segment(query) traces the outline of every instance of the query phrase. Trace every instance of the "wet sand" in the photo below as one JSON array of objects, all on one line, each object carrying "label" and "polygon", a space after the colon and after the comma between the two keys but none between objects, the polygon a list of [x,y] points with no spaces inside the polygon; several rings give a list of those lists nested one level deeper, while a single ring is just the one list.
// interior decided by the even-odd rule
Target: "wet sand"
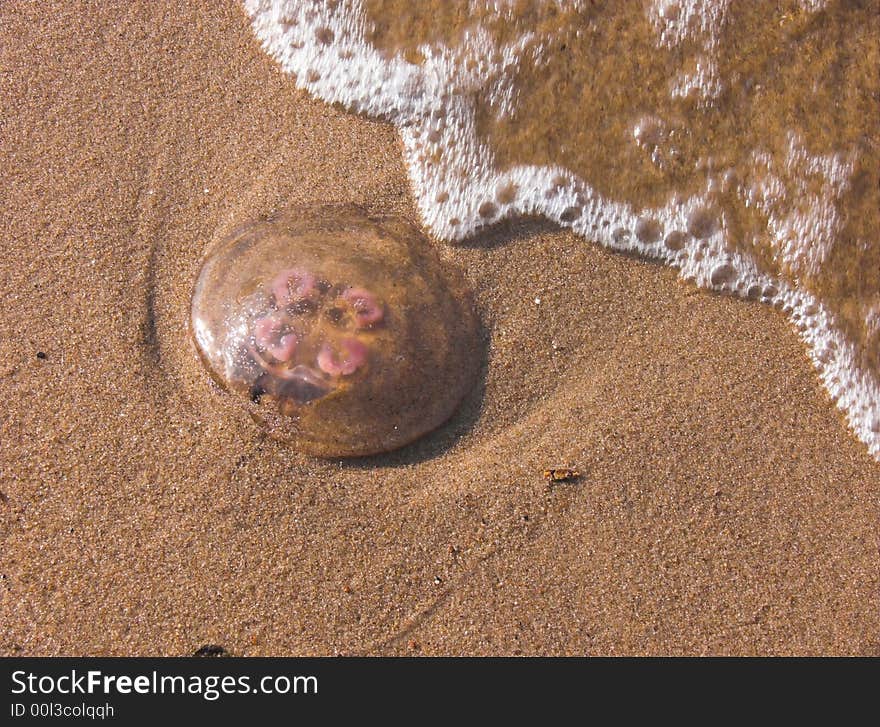
[{"label": "wet sand", "polygon": [[[206,245],[234,221],[299,203],[353,202],[374,213],[416,216],[394,129],[312,101],[261,51],[237,2],[96,7],[86,3],[5,3],[2,8],[2,263],[0,267],[0,534],[0,655],[184,655],[212,642],[237,655],[358,654],[880,654],[880,554],[878,548],[880,469],[850,432],[822,389],[797,337],[778,310],[692,289],[659,265],[605,251],[545,224],[528,221],[498,226],[465,246],[436,245],[444,258],[464,269],[487,332],[487,360],[480,385],[447,427],[396,454],[350,462],[313,460],[265,437],[235,401],[212,385],[186,335],[190,292]],[[579,466],[580,481],[548,487],[540,472],[556,462]]]}]

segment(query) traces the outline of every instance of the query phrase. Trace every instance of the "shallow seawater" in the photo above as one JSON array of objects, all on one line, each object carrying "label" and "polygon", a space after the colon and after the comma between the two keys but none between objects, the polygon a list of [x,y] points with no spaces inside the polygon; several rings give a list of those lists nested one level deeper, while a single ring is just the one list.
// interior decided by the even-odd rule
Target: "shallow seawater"
[{"label": "shallow seawater", "polygon": [[827,389],[874,457],[880,456],[880,78],[880,23],[874,2],[819,0],[540,0],[420,2],[397,0],[302,2],[246,0],[255,31],[265,47],[302,85],[320,98],[394,122],[401,130],[410,175],[425,225],[440,238],[458,241],[511,214],[541,214],[600,244],[662,260],[698,285],[775,305],[796,325]]},{"label": "shallow seawater", "polygon": [[238,224],[209,248],[198,276],[192,298],[191,329],[198,354],[213,378],[240,402],[272,437],[291,443],[303,452],[330,457],[368,455],[401,447],[445,422],[474,383],[480,357],[477,322],[466,287],[457,272],[442,263],[419,231],[399,218],[370,218],[353,206],[295,207],[271,217]]}]

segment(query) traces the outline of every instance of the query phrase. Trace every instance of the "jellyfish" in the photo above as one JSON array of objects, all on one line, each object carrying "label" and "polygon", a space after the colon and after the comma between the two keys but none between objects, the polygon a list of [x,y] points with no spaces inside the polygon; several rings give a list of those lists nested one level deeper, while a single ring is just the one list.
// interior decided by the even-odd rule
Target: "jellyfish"
[{"label": "jellyfish", "polygon": [[442,262],[416,227],[399,218],[371,218],[355,207],[295,207],[271,218],[239,225],[208,249],[194,286],[190,324],[197,355],[210,375],[273,437],[289,443],[304,453],[325,457],[363,456],[396,449],[430,432],[448,419],[475,382],[479,358],[478,319],[461,273]]}]

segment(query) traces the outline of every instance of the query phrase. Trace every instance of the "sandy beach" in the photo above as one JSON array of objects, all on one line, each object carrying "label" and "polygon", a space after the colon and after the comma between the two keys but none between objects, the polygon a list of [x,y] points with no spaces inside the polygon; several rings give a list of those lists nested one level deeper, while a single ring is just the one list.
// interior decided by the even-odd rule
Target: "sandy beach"
[{"label": "sandy beach", "polygon": [[[439,655],[880,654],[880,466],[850,432],[823,388],[794,330],[778,310],[685,285],[671,269],[599,248],[544,221],[505,222],[461,245],[433,242],[442,258],[465,272],[486,334],[486,359],[477,387],[446,427],[395,453],[357,460],[317,460],[267,438],[233,399],[210,382],[186,331],[191,294],[205,248],[233,223],[299,204],[354,203],[369,212],[418,219],[395,128],[313,100],[261,50],[237,1],[187,3],[4,2],[0,11],[2,41],[0,346],[0,655],[189,655],[207,643],[221,645],[232,655]],[[560,462],[582,470],[581,480],[549,486],[541,471]]]}]

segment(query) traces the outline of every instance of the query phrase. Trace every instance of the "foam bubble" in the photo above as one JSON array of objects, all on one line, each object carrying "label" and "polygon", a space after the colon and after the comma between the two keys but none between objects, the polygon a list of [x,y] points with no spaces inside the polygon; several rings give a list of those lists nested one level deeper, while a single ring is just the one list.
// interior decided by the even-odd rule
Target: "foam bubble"
[{"label": "foam bubble", "polygon": [[717,215],[713,210],[703,207],[697,207],[688,215],[687,226],[688,232],[694,237],[701,240],[711,237],[718,229]]},{"label": "foam bubble", "polygon": [[635,233],[637,238],[642,244],[649,245],[657,242],[660,238],[662,232],[662,228],[659,222],[652,218],[640,218],[636,224]]}]

